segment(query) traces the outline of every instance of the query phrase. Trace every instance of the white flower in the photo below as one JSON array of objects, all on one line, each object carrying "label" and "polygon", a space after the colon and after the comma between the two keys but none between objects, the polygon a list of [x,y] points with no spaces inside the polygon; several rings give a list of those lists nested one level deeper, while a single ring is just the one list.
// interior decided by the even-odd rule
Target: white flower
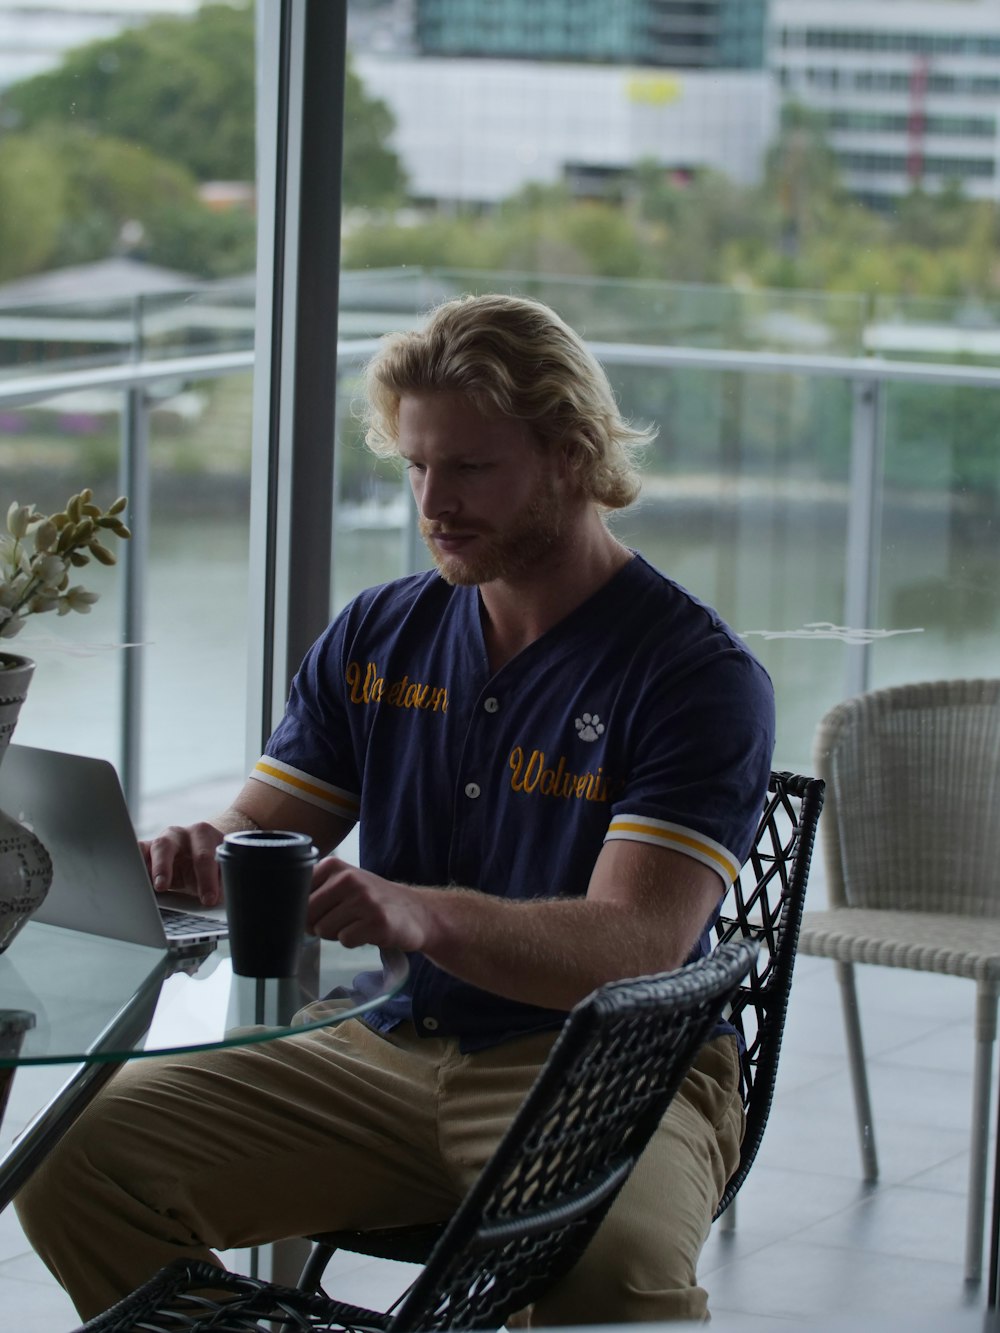
[{"label": "white flower", "polygon": [[23,618],[19,616],[14,615],[5,608],[3,610],[5,617],[0,624],[0,638],[11,638],[15,636],[23,626]]},{"label": "white flower", "polygon": [[24,506],[15,501],[9,507],[7,518],[7,526],[10,533],[17,539],[23,538],[27,533],[28,527],[32,517],[34,505]]},{"label": "white flower", "polygon": [[92,605],[99,599],[99,594],[88,591],[80,585],[75,585],[66,591],[59,599],[58,614],[62,615],[72,610],[84,614],[89,614]]},{"label": "white flower", "polygon": [[59,531],[55,524],[49,519],[45,519],[35,528],[34,541],[36,552],[49,552],[58,540]]},{"label": "white flower", "polygon": [[56,589],[66,574],[66,562],[57,555],[47,555],[36,567],[36,572],[44,588]]},{"label": "white flower", "polygon": [[18,569],[27,570],[30,566],[30,557],[22,544],[15,538],[8,536],[0,536],[0,571],[5,571],[8,577]]}]

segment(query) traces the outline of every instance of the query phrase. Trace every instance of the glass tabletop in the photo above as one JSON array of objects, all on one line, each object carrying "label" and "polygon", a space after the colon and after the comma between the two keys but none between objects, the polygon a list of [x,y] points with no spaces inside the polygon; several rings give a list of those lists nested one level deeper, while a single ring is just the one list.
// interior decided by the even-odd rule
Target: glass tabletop
[{"label": "glass tabletop", "polygon": [[[87,1062],[108,1062],[204,1048],[254,1043],[341,1021],[378,1007],[402,988],[409,972],[404,954],[370,948],[347,949],[335,942],[307,939],[298,978],[262,981],[234,976],[225,940],[182,957],[135,945],[31,921],[0,959],[0,1067]],[[378,974],[364,1001],[351,989],[354,978],[361,972]],[[332,994],[338,999],[303,1013],[303,1008]]]}]

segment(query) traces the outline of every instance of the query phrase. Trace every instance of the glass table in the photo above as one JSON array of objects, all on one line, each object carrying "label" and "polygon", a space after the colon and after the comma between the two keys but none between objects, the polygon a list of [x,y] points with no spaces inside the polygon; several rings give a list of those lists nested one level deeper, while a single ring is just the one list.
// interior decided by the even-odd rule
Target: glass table
[{"label": "glass table", "polygon": [[[274,1040],[313,1027],[329,1026],[379,1007],[400,990],[409,974],[404,954],[362,948],[350,950],[334,942],[307,939],[297,978],[265,981],[234,976],[226,941],[203,946],[181,956],[31,921],[0,959],[0,1123],[16,1069],[42,1065],[73,1066],[66,1082],[0,1157],[0,1211],[4,1207],[121,1061],[200,1049]],[[350,996],[353,978],[362,971],[381,972],[381,983],[373,997],[342,1004],[305,1022],[292,1020],[302,1007],[331,993]]]}]

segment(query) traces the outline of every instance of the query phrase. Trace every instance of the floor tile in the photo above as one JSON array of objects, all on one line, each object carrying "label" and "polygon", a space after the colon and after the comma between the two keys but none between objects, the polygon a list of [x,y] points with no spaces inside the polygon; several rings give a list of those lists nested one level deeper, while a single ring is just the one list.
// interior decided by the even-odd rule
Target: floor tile
[{"label": "floor tile", "polygon": [[708,1285],[712,1310],[811,1319],[850,1314],[858,1318],[859,1329],[864,1327],[861,1317],[882,1314],[946,1312],[961,1308],[966,1303],[964,1287],[953,1264],[887,1256],[866,1257],[863,1250],[791,1240],[757,1251],[752,1262],[731,1264],[714,1272]]},{"label": "floor tile", "polygon": [[[803,1329],[866,1333],[871,1319],[883,1333],[897,1321],[900,1333],[976,1333],[983,1327],[984,1289],[964,1284],[962,1258],[969,1144],[974,986],[953,980],[878,968],[857,969],[882,1175],[874,1186],[862,1181],[853,1100],[847,1068],[838,986],[827,960],[801,958],[796,972],[774,1103],[760,1153],[737,1203],[735,1232],[711,1231],[700,1266],[719,1333],[759,1333]],[[23,1333],[65,1333],[76,1324],[70,1303],[27,1246],[11,1209],[0,1217],[0,1304],[4,1327]],[[327,1286],[343,1299],[384,1309],[407,1283],[415,1269],[342,1252],[332,1261]],[[25,1121],[46,1091],[62,1085],[64,1070],[19,1071],[4,1137]],[[245,1254],[230,1262],[246,1272]]]},{"label": "floor tile", "polygon": [[726,1232],[718,1222],[714,1225],[702,1257],[701,1271],[707,1271],[769,1245],[779,1239],[796,1237],[807,1228],[839,1214],[866,1197],[866,1189],[860,1181],[763,1165],[758,1162],[753,1168],[735,1203],[735,1228]]},{"label": "floor tile", "polygon": [[48,1290],[40,1289],[36,1284],[9,1278],[0,1265],[0,1305],[4,1329],[15,1333],[65,1333],[78,1326],[79,1321],[68,1298],[55,1286]]},{"label": "floor tile", "polygon": [[798,1238],[808,1244],[860,1250],[870,1257],[876,1254],[960,1267],[964,1259],[965,1199],[959,1196],[904,1186],[874,1190],[848,1207],[802,1230]]}]

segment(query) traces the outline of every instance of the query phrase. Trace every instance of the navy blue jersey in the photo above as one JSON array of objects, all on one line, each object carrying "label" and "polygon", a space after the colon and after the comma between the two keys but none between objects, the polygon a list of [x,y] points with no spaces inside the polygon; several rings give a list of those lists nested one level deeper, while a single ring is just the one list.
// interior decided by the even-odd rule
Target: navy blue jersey
[{"label": "navy blue jersey", "polygon": [[[288,706],[252,776],[349,819],[360,819],[361,865],[383,877],[412,884],[459,885],[511,899],[584,896],[604,841],[618,837],[668,847],[697,859],[718,873],[720,902],[751,847],[769,775],[774,735],[774,695],[765,670],[716,613],[636,556],[587,601],[493,674],[483,638],[478,588],[450,586],[432,571],[365,591],[347,607],[311,649],[293,683]],[[468,1050],[561,1022],[565,1015],[485,993],[414,954],[408,992],[368,1019],[382,1029],[410,1016],[429,1035],[457,1035]],[[708,948],[708,924],[693,958]]]}]

